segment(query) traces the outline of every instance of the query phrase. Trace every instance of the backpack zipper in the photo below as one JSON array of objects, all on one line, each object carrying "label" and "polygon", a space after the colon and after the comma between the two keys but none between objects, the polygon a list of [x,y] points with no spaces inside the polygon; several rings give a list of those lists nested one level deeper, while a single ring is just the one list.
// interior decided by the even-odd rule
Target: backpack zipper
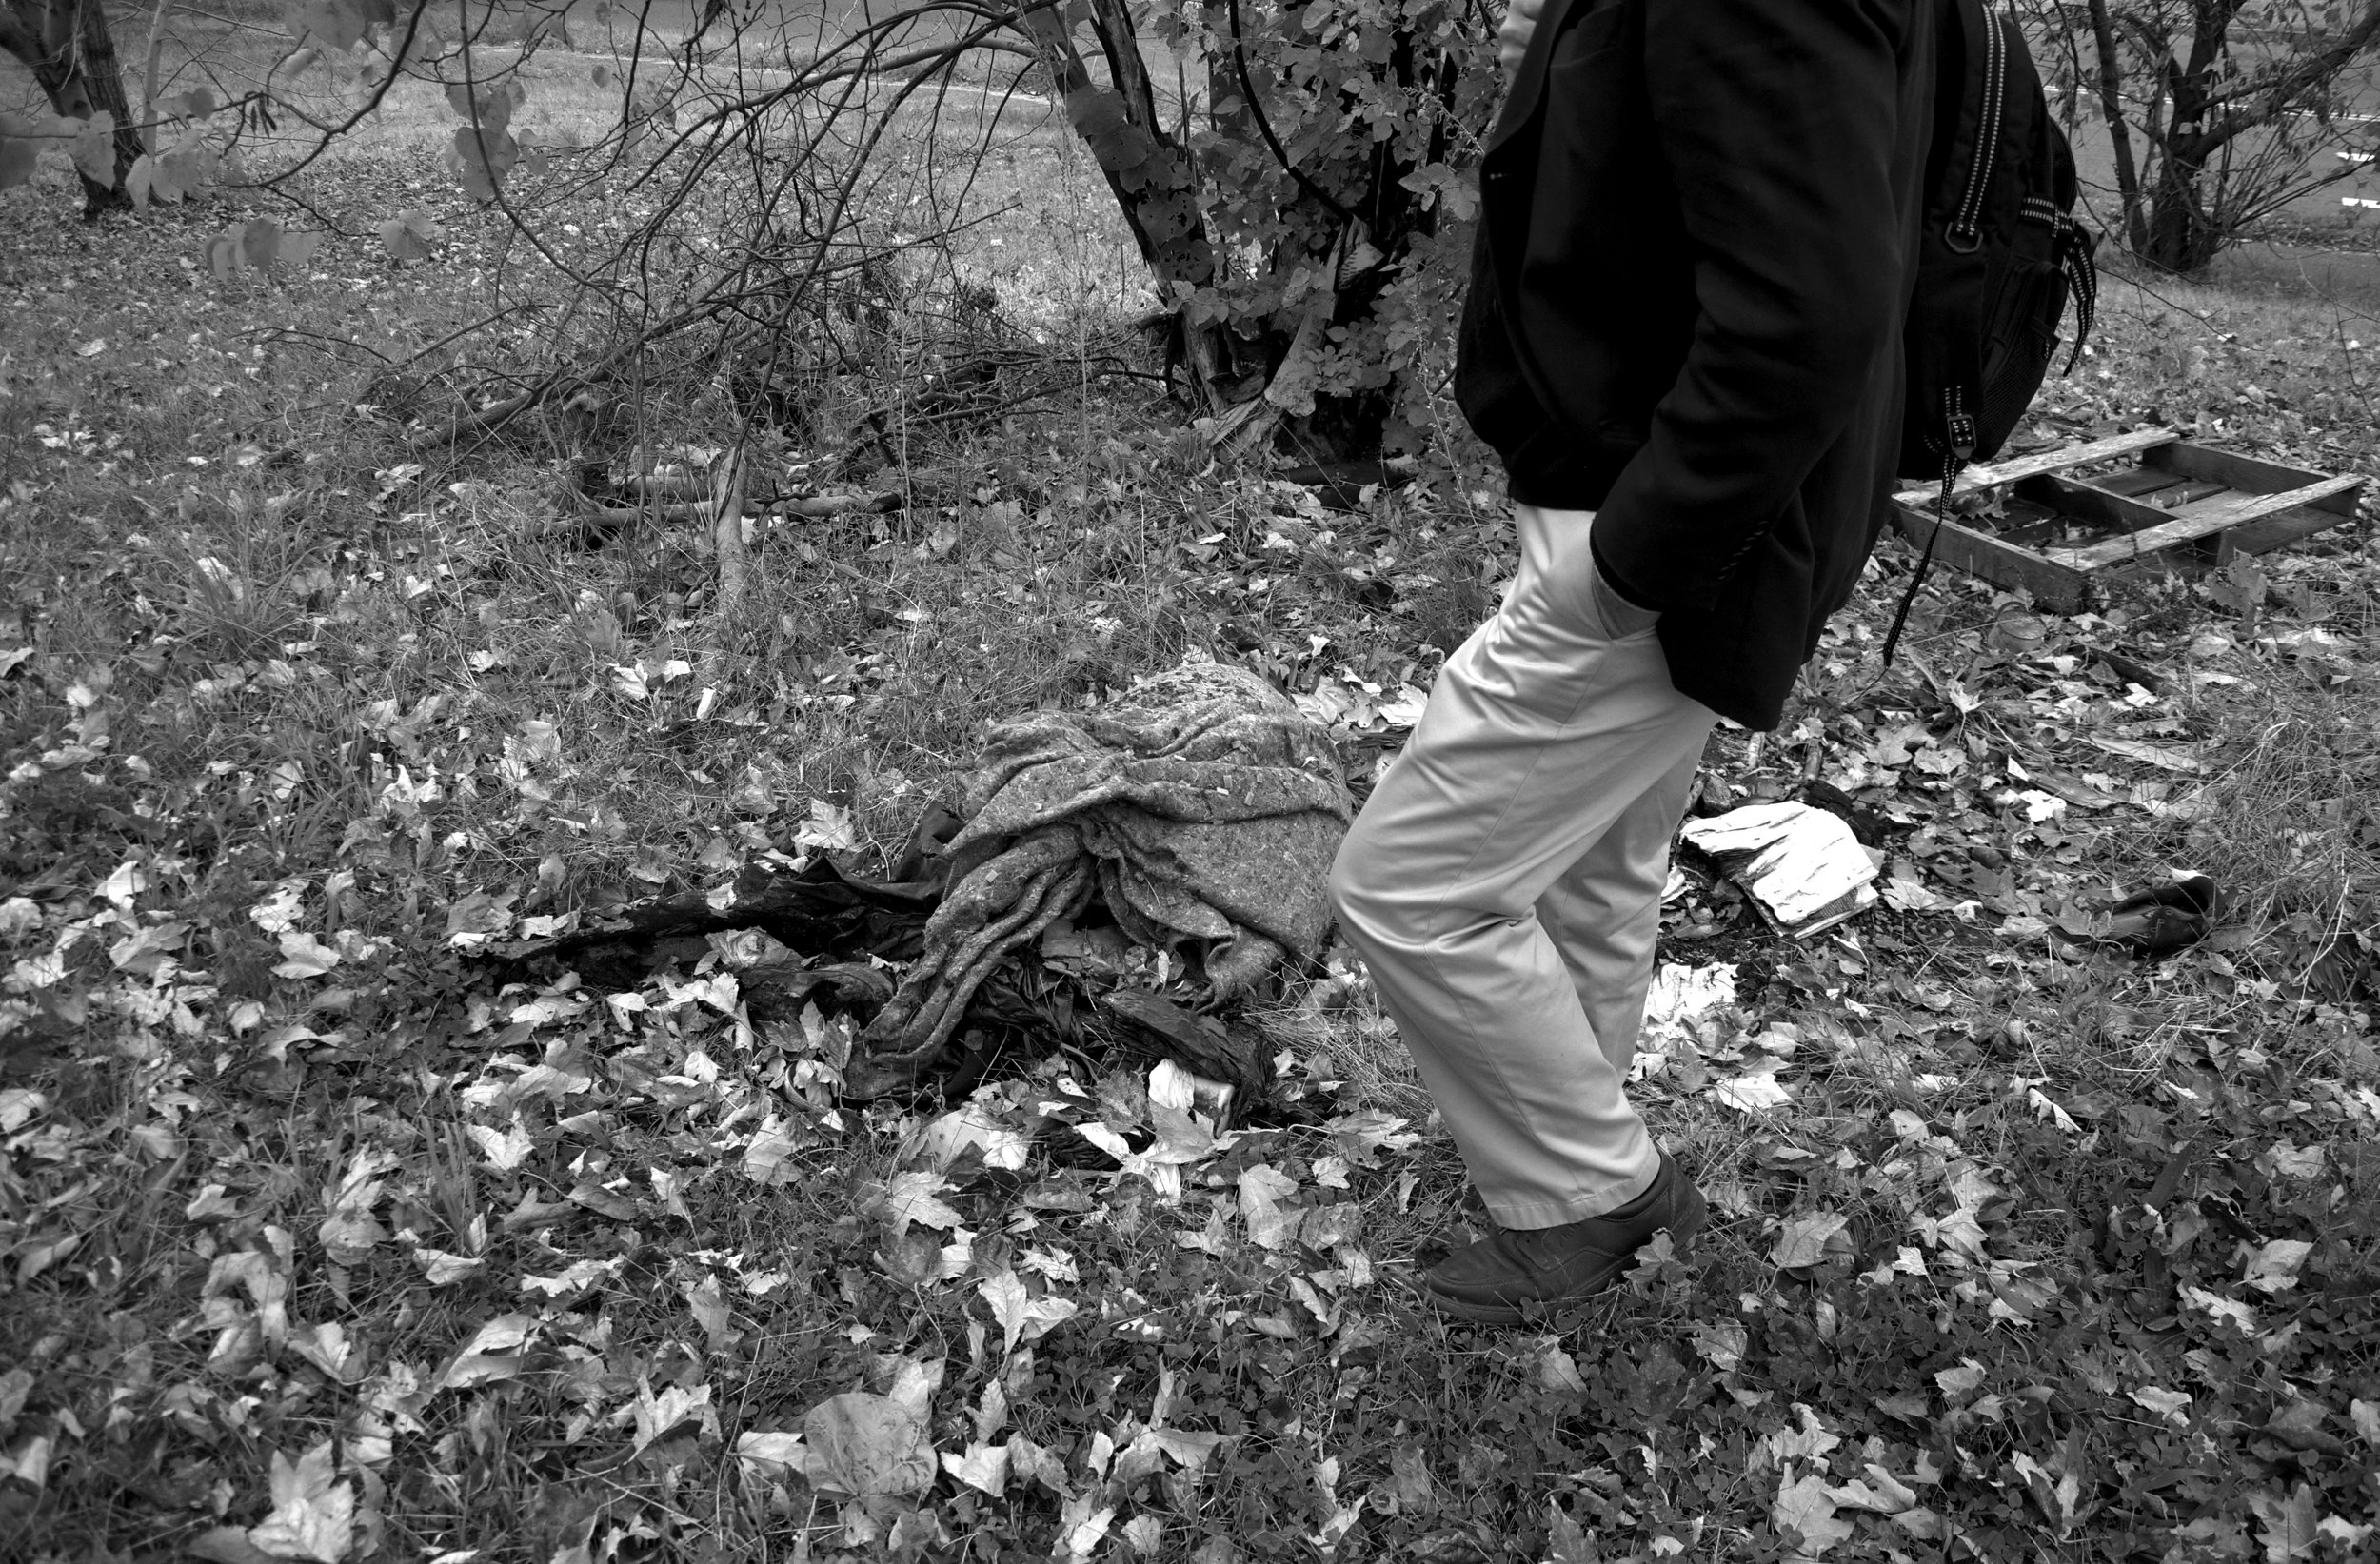
[{"label": "backpack zipper", "polygon": [[1952,480],[1972,460],[1978,442],[1978,430],[1973,417],[1965,409],[1962,386],[1951,384],[1943,388],[1943,422],[1936,443],[1945,460],[1944,501],[1948,501]]},{"label": "backpack zipper", "polygon": [[1975,155],[1958,211],[1947,232],[1953,247],[1965,253],[1978,247],[1980,208],[1995,158],[2005,100],[2007,41],[2000,20],[1986,7],[1984,103]]}]

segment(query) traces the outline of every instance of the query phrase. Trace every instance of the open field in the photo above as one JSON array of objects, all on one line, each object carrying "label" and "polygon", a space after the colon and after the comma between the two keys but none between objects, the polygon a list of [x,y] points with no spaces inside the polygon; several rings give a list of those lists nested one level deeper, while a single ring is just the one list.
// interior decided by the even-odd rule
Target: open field
[{"label": "open field", "polygon": [[[1180,1168],[1122,1170],[1083,1129],[1152,1144],[1145,1059],[1022,1035],[964,1091],[1024,1165],[925,1149],[945,1099],[834,1106],[838,1028],[763,1025],[714,952],[669,950],[631,974],[498,964],[488,947],[664,890],[706,890],[773,855],[880,869],[1003,714],[1093,703],[1188,656],[1239,661],[1328,710],[1359,792],[1401,735],[1357,698],[1425,686],[1510,575],[1514,551],[1494,480],[1446,411],[1433,479],[1346,510],[1213,457],[1151,379],[1103,372],[1149,294],[1097,172],[1040,104],[1004,109],[949,248],[896,281],[989,290],[979,331],[1075,375],[1072,389],[964,422],[892,413],[894,515],[753,518],[754,600],[729,624],[704,530],[652,524],[592,542],[570,520],[571,435],[556,414],[464,445],[414,442],[398,415],[436,416],[541,349],[530,333],[441,344],[545,278],[435,165],[451,119],[409,98],[302,188],[330,230],[306,267],[212,277],[202,246],[248,208],[214,202],[83,227],[62,159],[0,198],[0,1555],[38,1560],[300,1557],[536,1564],[748,1558],[2051,1561],[2363,1559],[2380,1538],[2380,557],[2370,515],[2232,574],[2141,574],[2070,618],[1936,571],[1892,669],[1876,654],[1913,562],[1888,544],[1775,735],[1715,738],[1704,784],[1715,804],[1832,787],[1888,861],[1894,898],[1820,940],[1781,940],[1699,869],[1670,911],[1663,962],[1733,988],[1648,1030],[1638,1099],[1714,1199],[1714,1228],[1569,1327],[1502,1335],[1446,1328],[1401,1283],[1482,1220],[1361,973],[1339,951],[1259,1007],[1278,1079],[1263,1111]],[[2380,473],[2380,278],[2353,238],[2333,248],[2244,247],[2203,283],[2109,276],[2092,356],[2045,391],[2028,445],[2148,423],[2321,471]],[[2154,962],[2083,948],[2061,932],[2178,869],[2213,875],[2228,907],[2210,940]],[[911,1466],[863,1500],[828,1482],[808,1410],[855,1389],[899,1401]],[[701,384],[651,413],[653,446],[715,439],[731,415]],[[562,67],[530,85],[529,124],[602,112]],[[426,260],[390,260],[373,226],[404,207],[444,229]],[[620,219],[593,203],[547,214],[557,245]]]}]

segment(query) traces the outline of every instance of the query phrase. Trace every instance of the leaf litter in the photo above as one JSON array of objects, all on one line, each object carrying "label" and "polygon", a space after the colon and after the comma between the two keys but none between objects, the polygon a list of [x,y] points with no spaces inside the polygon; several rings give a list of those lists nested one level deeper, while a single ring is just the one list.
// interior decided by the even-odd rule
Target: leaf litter
[{"label": "leaf litter", "polygon": [[[2149,583],[2096,613],[2059,620],[1962,584],[1922,604],[1905,666],[1879,671],[1860,612],[1829,633],[1802,704],[1775,736],[1720,740],[1696,814],[1789,802],[1838,818],[1871,857],[1881,904],[1805,941],[1777,940],[1717,862],[1682,856],[1636,1090],[1709,1186],[1721,1219],[1696,1257],[1652,1257],[1595,1332],[1516,1348],[1438,1329],[1396,1280],[1475,1222],[1435,1126],[1343,952],[1266,1020],[1264,1115],[1219,1115],[1179,1063],[1077,1045],[987,1070],[937,1105],[842,1101],[861,977],[686,934],[660,968],[619,970],[591,940],[545,969],[496,973],[480,956],[601,927],[627,900],[586,897],[572,862],[608,854],[627,884],[709,902],[754,862],[781,874],[883,841],[884,813],[721,763],[713,785],[783,796],[645,858],[576,720],[393,683],[311,649],[406,604],[475,634],[449,565],[358,543],[329,558],[286,638],[194,656],[162,613],[104,655],[62,650],[56,603],[0,619],[0,675],[11,705],[0,1119],[13,1367],[0,1377],[0,1525],[143,1484],[137,1532],[211,1557],[459,1557],[496,1544],[466,1495],[601,1471],[610,1496],[520,1524],[527,1557],[587,1559],[793,1532],[811,1550],[925,1556],[969,1536],[1058,1557],[1208,1549],[1202,1555],[1664,1556],[1705,1549],[1839,1559],[2093,1544],[2211,1557],[2315,1558],[2369,1540],[2380,1388],[2369,1376],[2375,1094],[2368,864],[2371,625],[2349,610],[2372,563],[2343,544],[2199,583]],[[1240,652],[1329,725],[1359,786],[1409,729],[1447,627],[1509,562],[1462,506],[1329,514],[1212,480],[1165,568],[1250,636]],[[348,791],[242,749],[178,762],[156,735],[175,711],[256,734],[326,682],[351,711]],[[2207,872],[2243,903],[2163,961],[2087,946],[2130,894]],[[657,724],[699,720],[679,648],[620,643],[591,612],[583,691]],[[60,381],[23,426],[40,485],[132,456]],[[39,304],[25,316],[68,377],[162,350],[153,325]],[[248,819],[285,835],[328,798],[326,839],[225,886],[193,822]],[[805,713],[891,688],[884,645],[857,637],[806,666]],[[356,507],[464,521],[469,505],[392,465],[342,479]],[[2147,413],[2150,394],[2088,383],[2060,393],[2051,433]],[[208,307],[180,360],[203,399],[247,366]],[[2206,407],[2279,451],[2349,437],[2220,400]],[[1075,931],[1066,960],[1154,993],[1173,975]],[[157,457],[273,473],[225,423]],[[126,544],[133,563],[94,578],[128,602],[171,577],[162,547]],[[468,243],[423,210],[399,220],[408,243]],[[1089,522],[1089,494],[1026,502]]]}]

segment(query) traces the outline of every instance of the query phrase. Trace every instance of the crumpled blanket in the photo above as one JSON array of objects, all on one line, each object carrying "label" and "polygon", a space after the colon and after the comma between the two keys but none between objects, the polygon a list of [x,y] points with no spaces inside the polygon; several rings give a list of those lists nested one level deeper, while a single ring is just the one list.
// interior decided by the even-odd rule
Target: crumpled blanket
[{"label": "crumpled blanket", "polygon": [[926,925],[923,953],[861,1039],[870,1079],[911,1077],[944,1047],[977,987],[1001,961],[1060,920],[1077,918],[1096,896],[1129,938],[1152,948],[1205,940],[1204,972],[1219,1000],[1241,994],[1291,951],[1315,955],[1331,926],[1326,877],[1352,813],[1344,780],[1323,732],[1255,673],[1207,663],[1184,665],[1143,682],[1120,702],[1090,712],[1037,712],[997,724],[959,803],[962,827],[946,847],[945,896]]}]

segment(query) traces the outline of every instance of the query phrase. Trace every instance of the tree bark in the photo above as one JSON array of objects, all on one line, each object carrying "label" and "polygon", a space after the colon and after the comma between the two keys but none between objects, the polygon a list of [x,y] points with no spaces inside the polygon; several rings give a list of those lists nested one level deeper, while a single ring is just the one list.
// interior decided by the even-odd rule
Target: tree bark
[{"label": "tree bark", "polygon": [[110,115],[113,125],[111,179],[103,185],[78,167],[86,196],[85,217],[95,218],[102,210],[130,207],[125,177],[144,150],[139,128],[124,89],[115,48],[101,0],[0,0],[0,48],[19,59],[33,76],[54,112],[64,118],[88,119],[102,111]]},{"label": "tree bark", "polygon": [[[1334,327],[1363,327],[1377,311],[1416,239],[1435,231],[1438,214],[1404,184],[1417,166],[1444,156],[1446,132],[1438,127],[1418,164],[1382,142],[1359,172],[1343,169],[1329,191],[1299,168],[1314,148],[1277,141],[1259,94],[1270,84],[1260,59],[1242,65],[1237,49],[1210,52],[1208,112],[1236,140],[1259,142],[1297,189],[1283,200],[1281,228],[1262,265],[1280,277],[1328,267],[1330,287],[1296,311],[1236,323],[1200,321],[1184,294],[1220,279],[1231,259],[1215,247],[1200,213],[1200,177],[1180,137],[1162,127],[1128,0],[1090,0],[1094,29],[1112,89],[1094,81],[1055,6],[1027,12],[1021,25],[1042,54],[1079,136],[1098,159],[1140,248],[1174,310],[1180,348],[1207,410],[1217,415],[1218,445],[1248,453],[1268,442],[1326,463],[1377,463],[1389,434],[1400,389],[1396,381],[1326,390],[1313,388],[1318,365],[1327,374]],[[1452,75],[1424,43],[1399,36],[1379,70],[1386,90],[1453,98]],[[1215,0],[1208,18],[1220,37],[1236,40],[1223,0]]]},{"label": "tree bark", "polygon": [[1196,170],[1185,149],[1161,125],[1124,0],[1095,0],[1095,26],[1118,89],[1103,89],[1094,82],[1058,7],[1044,7],[1026,11],[1022,22],[1077,133],[1094,157],[1172,316],[1177,347],[1200,401],[1209,412],[1220,412],[1246,394],[1247,370],[1230,334],[1220,322],[1198,319],[1180,292],[1209,285],[1217,276],[1218,259],[1199,207]]},{"label": "tree bark", "polygon": [[2110,136],[2123,225],[2128,247],[2137,253],[2147,248],[2148,235],[2141,189],[2130,128],[2123,110],[2121,57],[2107,0],[2089,0],[2089,12],[2098,62],[2097,86],[2102,114]]},{"label": "tree bark", "polygon": [[168,21],[177,0],[156,0],[144,56],[143,86],[141,109],[143,145],[153,156],[157,151],[156,107],[160,89],[162,48]]},{"label": "tree bark", "polygon": [[[2345,72],[2380,44],[2380,0],[2364,0],[2359,10],[2318,49],[2281,56],[2279,64],[2228,77],[2224,68],[2233,60],[2231,33],[2245,10],[2245,0],[2192,0],[2186,20],[2119,0],[2088,0],[2088,10],[2100,61],[2099,95],[2112,143],[2128,247],[2143,260],[2169,272],[2193,272],[2211,262],[2243,224],[2294,191],[2318,187],[2329,179],[2296,174],[2243,191],[2233,185],[2228,151],[2240,137],[2302,112],[2321,112]],[[2135,163],[2132,125],[2125,116],[2118,33],[2128,35],[2145,82],[2139,135],[2146,156]],[[2190,30],[2186,53],[2181,48],[2183,26]]]}]

